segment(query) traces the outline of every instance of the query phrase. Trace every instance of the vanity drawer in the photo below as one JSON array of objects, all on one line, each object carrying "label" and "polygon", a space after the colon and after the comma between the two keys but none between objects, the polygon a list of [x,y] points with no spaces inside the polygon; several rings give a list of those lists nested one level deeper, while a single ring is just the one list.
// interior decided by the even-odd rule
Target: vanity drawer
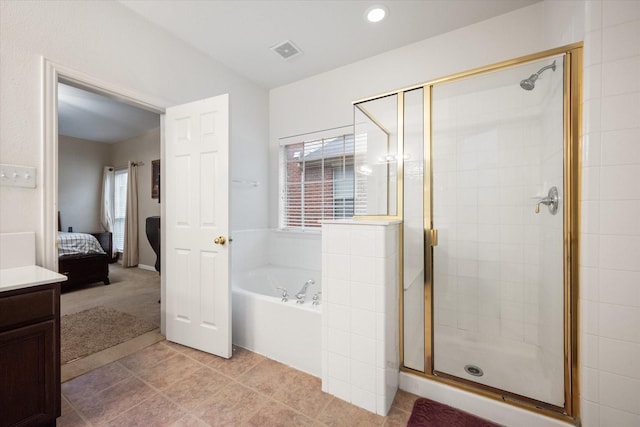
[{"label": "vanity drawer", "polygon": [[15,294],[7,291],[7,295],[0,294],[0,329],[4,329],[13,325],[17,325],[42,320],[53,317],[57,314],[56,295],[55,288],[45,288],[45,289],[24,293]]}]

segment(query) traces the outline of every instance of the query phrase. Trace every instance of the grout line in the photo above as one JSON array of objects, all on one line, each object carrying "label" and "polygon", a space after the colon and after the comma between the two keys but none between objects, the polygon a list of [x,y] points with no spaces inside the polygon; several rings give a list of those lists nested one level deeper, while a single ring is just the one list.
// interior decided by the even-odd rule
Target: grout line
[{"label": "grout line", "polygon": [[74,412],[76,414],[80,417],[80,419],[84,421],[86,425],[87,425],[91,426],[92,424],[89,420],[85,418],[84,414],[78,409],[75,406],[68,398],[61,393],[61,399],[64,399]]},{"label": "grout line", "polygon": [[[230,380],[231,381],[212,394],[213,397],[229,386],[232,382],[265,398],[275,403],[282,405],[307,419],[318,422],[323,425],[327,425],[324,423],[320,423],[316,418],[328,405],[331,400],[319,410],[317,416],[313,417],[301,412],[285,403],[274,398],[248,385],[240,380],[248,374],[248,372],[267,360],[273,360],[266,357],[254,364],[236,377],[232,377],[208,365],[203,363],[187,354],[180,351],[181,350],[175,350],[201,365]],[[161,391],[160,392],[169,400],[187,411],[183,406],[172,400]],[[191,412],[186,412],[189,414],[200,419]],[[294,370],[296,369],[285,365],[289,369]],[[260,406],[259,410],[263,408]],[[170,347],[165,344],[165,346]],[[279,363],[281,362],[273,361]],[[165,341],[160,342],[164,343]]]}]

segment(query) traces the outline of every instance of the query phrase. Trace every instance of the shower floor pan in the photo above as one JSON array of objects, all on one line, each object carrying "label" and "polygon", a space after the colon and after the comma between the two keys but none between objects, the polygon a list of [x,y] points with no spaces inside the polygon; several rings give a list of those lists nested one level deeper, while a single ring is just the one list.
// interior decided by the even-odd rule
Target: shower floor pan
[{"label": "shower floor pan", "polygon": [[[564,388],[563,361],[562,357],[553,359],[540,354],[537,346],[521,342],[507,341],[487,343],[476,341],[467,341],[460,336],[446,334],[436,334],[434,342],[434,366],[436,371],[533,399],[562,407],[564,403]],[[482,372],[482,376],[477,376],[477,372],[472,368],[469,373],[465,368],[470,365],[479,368]]]}]

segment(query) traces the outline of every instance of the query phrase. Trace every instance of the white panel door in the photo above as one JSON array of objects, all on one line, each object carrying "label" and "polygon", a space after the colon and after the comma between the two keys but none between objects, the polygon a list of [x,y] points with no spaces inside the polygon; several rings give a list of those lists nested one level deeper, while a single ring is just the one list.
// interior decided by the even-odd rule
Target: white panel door
[{"label": "white panel door", "polygon": [[166,111],[166,154],[163,169],[165,175],[166,225],[166,256],[163,272],[166,276],[166,336],[167,340],[227,358],[231,357],[231,293],[229,277],[229,247],[227,242],[229,229],[229,181],[228,177],[229,129],[228,94],[169,108]]}]

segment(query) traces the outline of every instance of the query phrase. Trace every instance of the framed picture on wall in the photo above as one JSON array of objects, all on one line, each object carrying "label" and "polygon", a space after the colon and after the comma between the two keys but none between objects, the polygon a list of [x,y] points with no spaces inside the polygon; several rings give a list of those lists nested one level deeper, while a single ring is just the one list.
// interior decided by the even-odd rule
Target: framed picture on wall
[{"label": "framed picture on wall", "polygon": [[154,199],[159,199],[160,191],[160,159],[156,160],[153,160],[152,163],[151,192],[151,197]]}]

